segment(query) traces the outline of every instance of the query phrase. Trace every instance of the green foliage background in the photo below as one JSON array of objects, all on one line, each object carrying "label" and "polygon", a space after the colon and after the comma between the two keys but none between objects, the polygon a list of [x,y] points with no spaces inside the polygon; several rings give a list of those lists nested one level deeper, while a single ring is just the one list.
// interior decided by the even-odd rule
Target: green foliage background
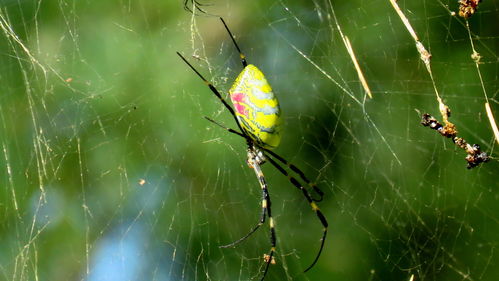
[{"label": "green foliage background", "polygon": [[[328,1],[213,1],[203,8],[209,13],[195,17],[183,9],[183,1],[80,1],[61,0],[55,1],[2,1],[0,44],[0,242],[0,280],[250,280],[259,280],[263,254],[270,248],[266,227],[235,249],[218,249],[220,245],[236,240],[256,223],[260,210],[260,189],[251,169],[246,168],[245,142],[202,119],[207,115],[235,129],[232,118],[197,76],[174,53],[179,50],[224,93],[241,69],[237,54],[216,15],[224,17],[250,61],[263,69],[279,98],[285,122],[283,144],[275,151],[302,168],[327,194],[320,206],[330,222],[330,233],[320,261],[308,274],[301,273],[315,257],[321,232],[320,224],[299,192],[279,173],[265,164],[264,171],[269,182],[278,236],[278,255],[265,280],[408,280],[412,274],[415,280],[495,280],[499,279],[498,239],[498,163],[496,158],[476,169],[466,170],[465,153],[431,130],[419,125],[421,113],[428,112],[440,119],[432,82],[405,28],[388,1],[333,1],[332,6],[343,33],[349,37],[375,98],[367,100],[342,41]],[[498,1],[485,1],[469,21],[474,43],[482,58],[483,85],[471,56],[470,42],[465,21],[449,13],[458,9],[456,1],[397,1],[431,54],[435,85],[453,113],[451,121],[457,125],[460,135],[495,156],[495,142],[485,113],[482,86],[487,90],[494,115],[498,116],[499,56]]]}]

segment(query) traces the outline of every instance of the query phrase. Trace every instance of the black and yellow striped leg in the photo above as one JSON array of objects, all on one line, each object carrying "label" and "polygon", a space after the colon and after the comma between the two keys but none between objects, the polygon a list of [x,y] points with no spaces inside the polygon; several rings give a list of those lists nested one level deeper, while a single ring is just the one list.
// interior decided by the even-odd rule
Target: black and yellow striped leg
[{"label": "black and yellow striped leg", "polygon": [[239,53],[242,65],[244,69],[247,65],[246,57],[245,56],[242,52],[235,40],[235,39],[227,25],[223,19],[223,18],[220,17],[220,21],[221,20],[223,24],[230,36],[235,46]]},{"label": "black and yellow striped leg", "polygon": [[248,163],[254,170],[259,182],[262,189],[263,200],[262,201],[262,208],[267,210],[267,214],[269,219],[270,237],[271,247],[270,251],[268,255],[265,259],[266,265],[263,274],[262,279],[263,281],[267,273],[270,265],[273,259],[274,254],[276,250],[276,245],[275,224],[271,212],[271,203],[270,196],[268,190],[267,184],[260,166],[260,160],[257,160],[257,156],[254,151],[250,150],[248,154],[252,156],[248,158]]},{"label": "black and yellow striped leg", "polygon": [[[269,267],[272,262],[276,248],[276,244],[275,225],[272,215],[271,210],[271,205],[270,196],[268,190],[268,186],[266,182],[262,171],[260,166],[262,159],[257,156],[257,152],[250,148],[248,151],[248,165],[254,169],[256,175],[262,190],[262,211],[259,223],[254,227],[252,228],[250,232],[241,238],[232,243],[219,247],[224,248],[232,247],[243,241],[253,234],[265,221],[267,215],[269,219],[270,235],[271,248],[269,254],[265,258],[266,265],[263,274],[262,281],[264,279],[268,271]],[[231,132],[236,133],[232,129]]]},{"label": "black and yellow striped leg", "polygon": [[238,127],[241,132],[243,132],[243,130],[237,118],[234,110],[225,100],[217,89],[207,80],[185,59],[178,51],[177,54],[204,82],[209,88],[223,104],[229,111],[235,120]]},{"label": "black and yellow striped leg", "polygon": [[265,256],[265,261],[266,263],[262,278],[261,280],[264,280],[274,256],[276,249],[276,245],[275,224],[271,212],[271,204],[270,197],[267,184],[260,166],[262,160],[257,156],[257,152],[253,149],[251,147],[248,151],[248,165],[253,168],[257,177],[262,190],[262,211],[259,223],[247,234],[241,238],[232,243],[219,247],[225,248],[234,246],[251,236],[265,221],[267,215],[269,219],[270,235],[271,248],[269,254]]},{"label": "black and yellow striped leg", "polygon": [[311,197],[314,202],[318,202],[322,201],[324,195],[323,191],[318,188],[315,184],[311,182],[299,168],[292,164],[276,153],[268,149],[264,149],[264,151],[277,159],[282,163],[285,165],[294,172],[300,176],[300,178],[320,196],[319,199],[316,199]]},{"label": "black and yellow striped leg", "polygon": [[323,226],[323,234],[321,240],[321,244],[318,253],[315,258],[311,265],[305,270],[305,272],[311,269],[315,265],[319,258],[323,249],[325,241],[327,234],[328,223],[325,217],[318,207],[314,200],[312,198],[310,194],[294,177],[290,176],[288,172],[274,160],[270,157],[267,157],[267,160],[277,169],[288,178],[291,183],[300,190],[306,199],[309,203],[312,209],[316,214],[320,221]]}]

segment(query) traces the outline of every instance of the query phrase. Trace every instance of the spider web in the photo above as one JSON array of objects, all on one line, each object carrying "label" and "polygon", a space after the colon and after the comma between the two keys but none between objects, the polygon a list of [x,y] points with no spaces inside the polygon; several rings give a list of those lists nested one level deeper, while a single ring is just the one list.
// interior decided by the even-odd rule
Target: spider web
[{"label": "spider web", "polygon": [[[238,55],[217,16],[223,16],[248,59],[263,70],[279,98],[285,123],[282,144],[275,151],[301,168],[326,193],[319,205],[330,225],[326,245],[317,265],[304,275],[303,271],[318,253],[322,226],[299,191],[268,163],[262,167],[270,189],[278,242],[275,265],[271,265],[266,280],[495,280],[499,278],[498,240],[499,224],[497,144],[483,105],[488,102],[495,116],[499,116],[499,31],[497,27],[498,1],[485,0],[468,22],[451,12],[459,10],[456,1],[397,1],[423,46],[431,53],[431,77],[417,50],[415,41],[389,1],[205,1],[196,17],[182,9],[183,1],[3,1],[0,10],[0,130],[2,189],[0,196],[0,280],[260,280],[264,255],[270,248],[267,224],[237,248],[219,249],[244,235],[257,222],[260,211],[260,188],[252,170],[247,167],[245,141],[204,120],[203,115],[236,129],[231,116],[196,75],[174,53],[180,51],[224,94],[241,69]],[[493,159],[471,170],[466,170],[465,152],[433,130],[420,125],[421,115],[427,112],[442,121],[435,90],[452,112],[450,120],[469,143],[478,143]],[[347,37],[373,96],[369,98],[345,44]],[[471,57],[474,48],[481,56],[478,64]]]}]

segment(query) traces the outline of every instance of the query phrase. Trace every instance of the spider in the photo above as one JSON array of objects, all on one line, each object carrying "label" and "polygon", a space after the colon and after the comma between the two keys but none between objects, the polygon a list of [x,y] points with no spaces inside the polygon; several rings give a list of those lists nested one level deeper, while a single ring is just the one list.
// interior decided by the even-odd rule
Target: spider
[{"label": "spider", "polygon": [[[229,132],[244,138],[247,144],[247,165],[254,170],[262,191],[262,198],[261,205],[262,209],[259,221],[248,233],[241,238],[229,244],[219,247],[224,248],[233,247],[250,237],[265,221],[268,215],[271,247],[269,253],[264,255],[265,266],[261,281],[265,278],[271,263],[275,263],[276,242],[275,225],[271,212],[271,202],[267,183],[260,166],[268,161],[281,173],[288,178],[291,184],[300,190],[321,222],[323,229],[320,248],[311,265],[306,268],[304,272],[310,270],[317,262],[323,249],[327,233],[328,222],[316,203],[322,200],[324,194],[315,184],[310,181],[300,169],[271,150],[279,145],[281,137],[281,115],[279,103],[264,75],[256,66],[247,63],[245,55],[241,51],[233,35],[224,20],[220,18],[240,56],[243,68],[229,91],[230,97],[234,108],[229,105],[219,91],[207,80],[177,51],[178,56],[199,76],[230,113],[233,117],[239,130],[229,128],[205,116],[204,118]],[[312,190],[319,195],[318,199],[313,197],[309,191],[281,165],[285,166],[297,175]]]}]

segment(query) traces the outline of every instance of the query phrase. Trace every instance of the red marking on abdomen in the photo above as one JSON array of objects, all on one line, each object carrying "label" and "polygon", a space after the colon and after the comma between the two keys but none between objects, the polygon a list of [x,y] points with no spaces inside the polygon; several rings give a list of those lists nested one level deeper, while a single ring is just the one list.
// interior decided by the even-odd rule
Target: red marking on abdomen
[{"label": "red marking on abdomen", "polygon": [[246,95],[243,93],[234,93],[230,96],[236,111],[238,113],[247,117],[249,116],[248,111],[245,106],[247,103],[246,99]]},{"label": "red marking on abdomen", "polygon": [[246,97],[247,96],[243,93],[233,93],[232,95],[231,93],[231,98],[233,102],[244,102]]}]

